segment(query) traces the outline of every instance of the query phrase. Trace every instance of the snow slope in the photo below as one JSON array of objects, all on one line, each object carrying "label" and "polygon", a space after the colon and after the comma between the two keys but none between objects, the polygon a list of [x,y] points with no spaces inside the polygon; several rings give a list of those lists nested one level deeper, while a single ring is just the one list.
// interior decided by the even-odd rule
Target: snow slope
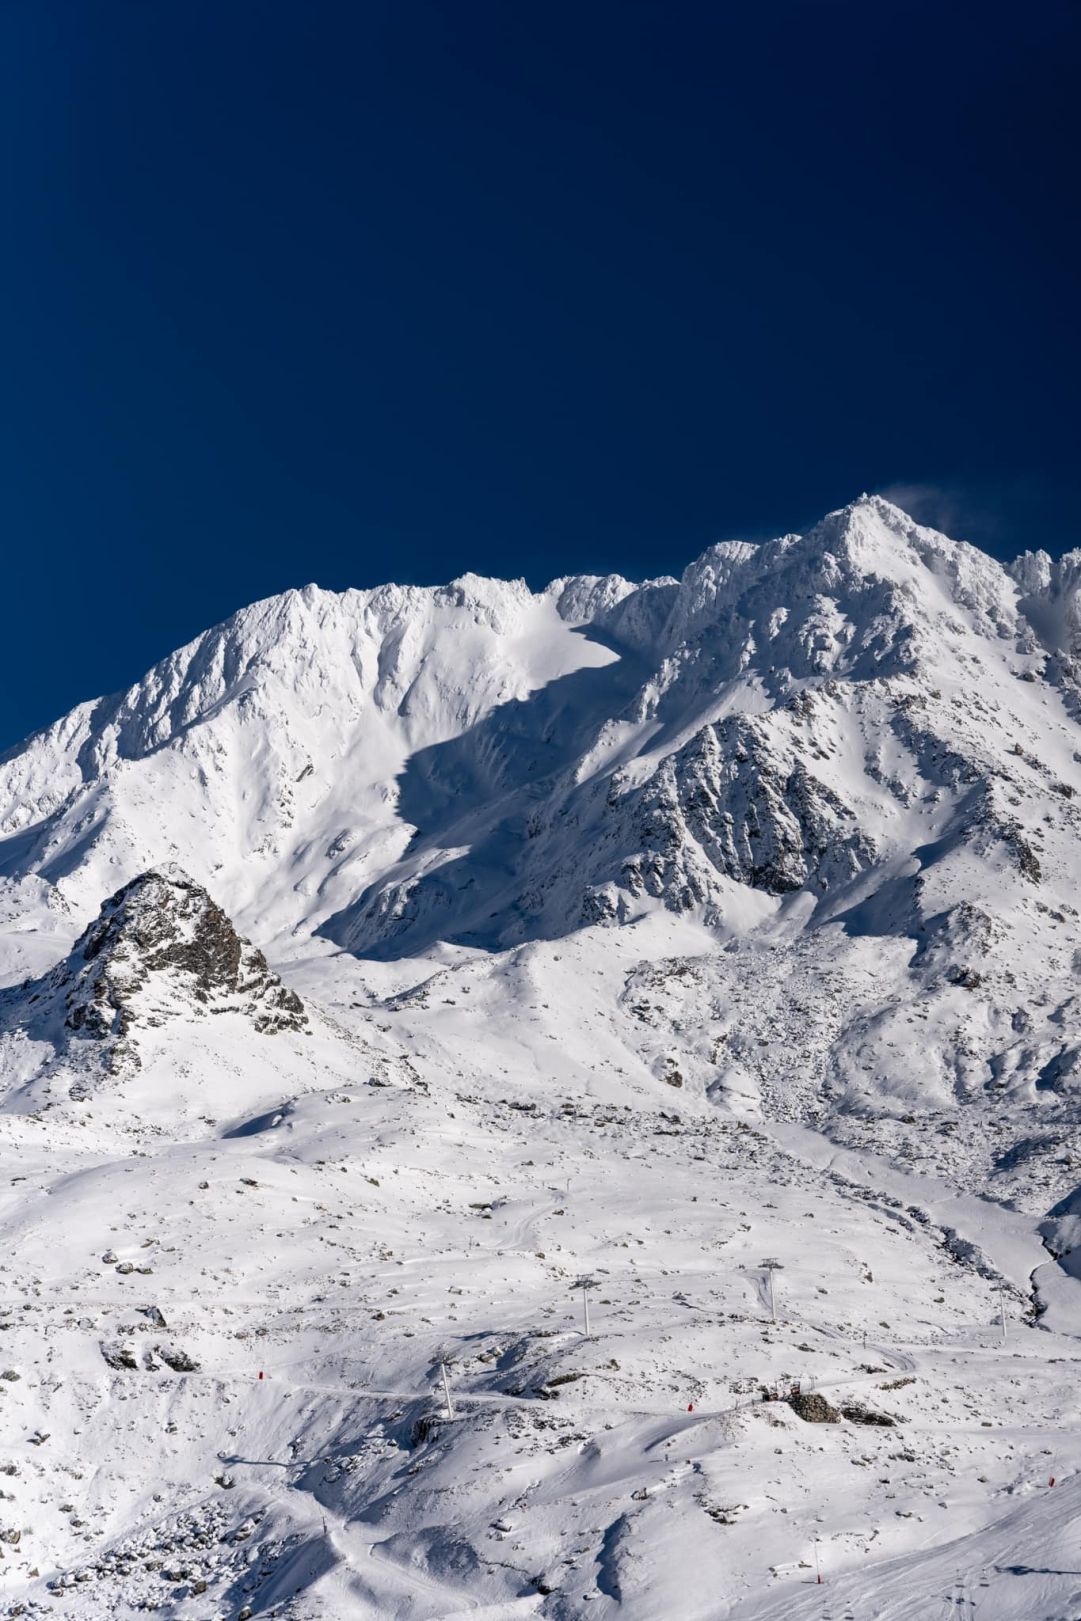
[{"label": "snow slope", "polygon": [[[83,705],[0,760],[0,1614],[358,1617],[926,1617],[1077,1619],[1076,1363],[1081,1355],[1077,794],[1081,788],[1079,556],[1028,555],[1009,568],[867,496],[798,537],[714,546],[675,580],[562,579],[543,592],[469,576],[443,589],[305,590],[255,605],[171,656],[125,694]],[[835,1423],[781,1400],[794,1382],[823,1396]]]}]

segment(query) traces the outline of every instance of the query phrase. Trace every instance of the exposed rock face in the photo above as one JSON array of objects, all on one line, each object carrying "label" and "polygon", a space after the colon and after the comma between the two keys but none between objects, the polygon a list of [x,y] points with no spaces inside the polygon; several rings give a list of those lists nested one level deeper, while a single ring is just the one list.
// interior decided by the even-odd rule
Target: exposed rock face
[{"label": "exposed rock face", "polygon": [[[130,882],[104,903],[100,914],[76,944],[63,976],[71,982],[65,998],[67,1028],[101,1038],[128,1033],[135,995],[149,987],[154,976],[166,976],[178,992],[215,1012],[234,1006],[248,1013],[261,1033],[300,1028],[307,1021],[301,1000],[270,971],[262,953],[238,935],[229,919],[202,887],[174,868],[170,873],[149,872]],[[162,999],[155,1011],[168,1014],[168,999]]]},{"label": "exposed rock face", "polygon": [[82,1040],[99,1044],[99,1057],[109,1071],[138,1066],[139,1027],[227,1011],[244,1013],[260,1033],[303,1030],[308,1021],[301,999],[271,971],[262,953],[238,935],[227,915],[202,888],[177,868],[141,874],[110,897],[68,955],[43,981],[26,983],[8,1002],[9,1024],[25,1023],[45,1034],[59,1023],[52,1037],[60,1049]]},{"label": "exposed rock face", "polygon": [[705,727],[675,754],[669,757],[636,798],[635,820],[644,850],[623,863],[622,879],[632,895],[651,894],[677,911],[712,902],[718,875],[779,895],[811,885],[820,892],[855,875],[874,859],[874,844],[859,828],[854,812],[798,758],[786,758],[761,721],[733,716],[719,725]]}]

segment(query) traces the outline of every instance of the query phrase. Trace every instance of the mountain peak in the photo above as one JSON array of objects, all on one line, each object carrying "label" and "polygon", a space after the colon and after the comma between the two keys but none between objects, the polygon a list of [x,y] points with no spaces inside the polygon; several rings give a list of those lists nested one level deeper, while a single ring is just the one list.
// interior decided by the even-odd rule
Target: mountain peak
[{"label": "mountain peak", "polygon": [[[44,921],[11,949],[17,973],[35,972],[49,959],[41,937],[58,938],[69,916],[83,926],[118,878],[211,884],[241,928],[265,944],[331,932],[332,938],[384,948],[371,934],[391,930],[434,903],[423,936],[435,929],[497,938],[580,916],[580,869],[610,866],[597,860],[609,832],[581,850],[564,847],[575,827],[593,827],[599,804],[644,784],[671,758],[679,783],[713,757],[706,728],[734,718],[717,736],[747,740],[735,717],[774,716],[751,750],[764,770],[781,761],[796,841],[831,817],[807,811],[802,771],[830,780],[830,791],[861,818],[881,792],[880,717],[856,719],[871,684],[918,681],[928,692],[954,688],[965,704],[977,664],[1003,703],[1027,705],[1032,693],[1016,684],[1043,666],[1038,646],[1081,647],[1074,573],[1034,566],[1013,573],[984,553],[918,524],[895,503],[871,492],[828,514],[805,533],[763,541],[726,540],[705,550],[679,577],[633,584],[617,575],[573,575],[533,593],[522,580],[488,580],[468,573],[444,586],[325,591],[309,586],[248,607],[175,652],[118,697],[82,707],[0,763],[0,889],[12,906],[32,904]],[[830,723],[836,734],[794,751],[787,705],[809,688],[840,682],[848,696]],[[720,860],[721,871],[759,871],[746,852]],[[35,889],[10,899],[11,886],[42,885],[62,906],[48,907]],[[807,873],[842,870],[806,854]],[[733,792],[725,767],[720,816]],[[917,778],[919,763],[903,760],[904,774]],[[523,883],[524,868],[552,863]]]},{"label": "mountain peak", "polygon": [[906,546],[919,545],[920,538],[933,536],[951,548],[962,544],[917,523],[904,509],[880,495],[865,492],[853,501],[827,514],[806,533],[806,540],[818,539],[835,543],[839,540],[876,541],[893,545],[899,542]]}]

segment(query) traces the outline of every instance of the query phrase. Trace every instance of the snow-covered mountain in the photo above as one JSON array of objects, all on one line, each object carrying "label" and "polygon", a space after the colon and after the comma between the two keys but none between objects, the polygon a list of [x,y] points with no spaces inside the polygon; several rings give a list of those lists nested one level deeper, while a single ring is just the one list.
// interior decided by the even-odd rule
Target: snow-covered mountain
[{"label": "snow-covered mountain", "polygon": [[[838,1574],[883,1553],[883,1614],[930,1616],[944,1576],[922,1545],[965,1535],[984,1564],[1000,1492],[1015,1491],[1065,1417],[1046,1363],[1076,1354],[1081,1058],[1077,892],[1081,878],[1081,555],[1027,554],[1008,567],[866,496],[801,536],[713,546],[677,579],[563,578],[543,591],[469,575],[447,587],[291,592],[244,610],[169,657],[123,694],[84,705],[0,759],[0,1152],[20,1166],[5,1205],[10,1299],[42,1321],[56,1370],[10,1386],[35,1424],[60,1430],[67,1469],[110,1434],[109,1397],[124,1394],[135,1427],[73,1540],[47,1471],[19,1486],[40,1522],[0,1565],[20,1604],[60,1565],[71,1614],[123,1614],[152,1599],[177,1616],[233,1613],[313,1615],[489,1616],[817,1616],[795,1586],[817,1492]],[[804,1419],[740,1409],[716,1390],[718,1360],[748,1385],[821,1372],[814,1356],[839,1358],[834,1384],[901,1370],[883,1389],[921,1381],[950,1412],[948,1441],[919,1399],[860,1530]],[[978,1354],[1021,1439],[1008,1470],[970,1435],[963,1465],[987,1476],[956,1521],[911,1539],[917,1476],[942,1495],[964,1417],[947,1362]],[[173,1241],[153,1314],[131,1315],[121,1241],[158,1246],[163,1212]],[[137,1553],[220,1535],[232,1538],[199,1575],[133,1580]],[[604,1282],[610,1351],[573,1335],[570,1284],[588,1270]],[[798,1490],[773,1508],[739,1479],[781,1445]],[[1007,1299],[1026,1360],[1024,1398],[1010,1394],[1017,1348],[995,1361],[984,1329]],[[217,1402],[219,1453],[266,1462],[235,1499],[207,1473]],[[425,1394],[442,1352],[457,1359],[461,1410],[440,1425]],[[156,1317],[184,1326],[193,1351],[121,1355]],[[1062,1598],[1052,1582],[1031,1599],[1020,1575],[989,1616],[1043,1615]],[[782,1260],[787,1317],[762,1331],[762,1259]],[[661,1498],[724,1539],[713,1556],[667,1529]],[[161,1495],[146,1427],[168,1411],[173,1475]],[[251,1333],[287,1413],[244,1382]],[[830,1467],[869,1443],[845,1418]],[[678,1580],[691,1544],[704,1574],[700,1597]],[[87,1540],[97,1562],[80,1585],[67,1551]],[[687,1390],[709,1423],[664,1416]],[[822,1252],[808,1259],[800,1232],[813,1217]],[[501,1424],[517,1466],[495,1467]],[[540,1415],[557,1394],[570,1425]],[[690,1338],[671,1340],[672,1299]]]},{"label": "snow-covered mountain", "polygon": [[[884,500],[866,497],[799,537],[715,546],[675,579],[634,587],[616,577],[561,580],[536,596],[520,583],[464,579],[447,588],[328,593],[311,588],[255,605],[173,655],[122,696],[87,704],[10,754],[0,768],[0,914],[10,918],[9,975],[42,972],[112,892],[152,866],[178,862],[277,961],[325,941],[365,959],[404,959],[448,944],[490,950],[642,918],[658,908],[696,918],[739,954],[702,965],[721,1026],[732,981],[778,987],[780,1024],[791,963],[814,963],[845,978],[825,1053],[786,1027],[783,1040],[803,1074],[773,1093],[787,1115],[840,1104],[848,1114],[946,1111],[967,1102],[978,1119],[978,1174],[1024,1181],[1027,1151],[1071,1134],[1081,1043],[1074,956],[1081,782],[1076,559],[1027,554],[1013,568],[917,525]],[[985,1127],[1005,1095],[1023,1105],[1024,1143],[988,1139]],[[716,1085],[713,1022],[693,1058],[703,1085]],[[746,1045],[736,1029],[737,1071],[746,1090]],[[911,1063],[910,1021],[920,1024],[920,1064]]]},{"label": "snow-covered mountain", "polygon": [[[1024,878],[1038,875],[1038,844],[1073,826],[1068,803],[1076,772],[1070,716],[1076,697],[1077,561],[1029,554],[1011,568],[914,524],[886,501],[866,497],[800,537],[716,546],[675,579],[633,587],[617,577],[559,580],[538,596],[519,583],[465,578],[446,588],[330,593],[311,587],[254,605],[175,653],[123,695],[84,705],[4,758],[0,773],[0,830],[8,915],[31,898],[86,922],[108,891],[154,862],[180,861],[245,925],[257,917],[263,939],[319,931],[365,955],[402,955],[440,939],[490,946],[561,934],[600,917],[635,917],[645,896],[726,926],[740,905],[732,883],[772,899],[807,890],[816,922],[861,874],[880,880],[890,864],[935,841],[982,842]],[[1047,791],[1064,801],[1050,820],[1024,806]]]}]

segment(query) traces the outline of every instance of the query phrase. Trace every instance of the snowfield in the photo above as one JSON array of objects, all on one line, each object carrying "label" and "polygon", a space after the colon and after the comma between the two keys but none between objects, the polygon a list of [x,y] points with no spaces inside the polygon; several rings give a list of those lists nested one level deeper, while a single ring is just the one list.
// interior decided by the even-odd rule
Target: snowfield
[{"label": "snowfield", "polygon": [[802,536],[713,547],[677,580],[563,579],[544,591],[469,576],[445,588],[293,593],[251,607],[161,663],[126,694],[83,705],[0,762],[0,1615],[236,1621],[259,1617],[639,1621],[1077,1621],[1081,1614],[1081,1148],[1079,559],[1028,555],[1008,568],[867,496]]}]

